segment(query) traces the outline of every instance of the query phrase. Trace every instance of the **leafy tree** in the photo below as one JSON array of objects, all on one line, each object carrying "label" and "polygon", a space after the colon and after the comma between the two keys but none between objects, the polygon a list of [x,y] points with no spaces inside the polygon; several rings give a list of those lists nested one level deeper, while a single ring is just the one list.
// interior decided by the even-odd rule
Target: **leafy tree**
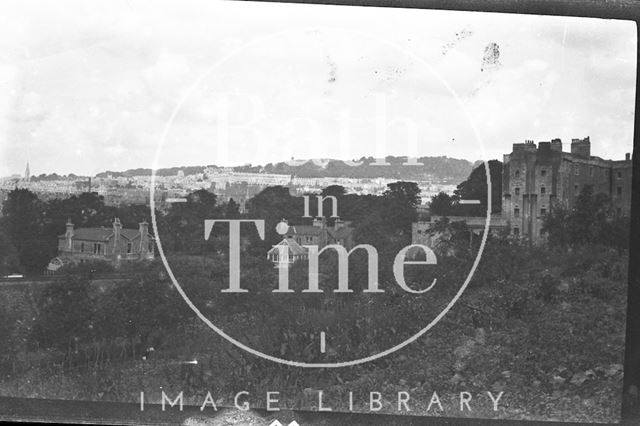
[{"label": "leafy tree", "polygon": [[6,247],[11,254],[11,246],[17,251],[19,262],[28,273],[40,273],[54,252],[52,243],[41,237],[45,218],[45,203],[38,199],[37,195],[26,189],[15,189],[9,193],[7,201],[3,206],[3,212],[4,216],[1,220],[1,226],[8,237],[11,245]]},{"label": "leafy tree", "polygon": [[420,190],[416,182],[409,182],[399,181],[387,185],[388,189],[384,192],[383,196],[388,200],[396,202],[398,207],[404,207],[414,209],[421,203]]},{"label": "leafy tree", "polygon": [[585,185],[577,198],[573,210],[569,211],[564,206],[557,204],[552,206],[551,211],[544,217],[542,230],[547,234],[549,244],[563,247],[568,246],[578,246],[592,244],[604,244],[622,251],[628,247],[629,220],[614,213],[610,198],[605,194],[600,193],[594,194],[591,186]]},{"label": "leafy tree", "polygon": [[429,206],[431,214],[441,216],[446,216],[453,215],[455,208],[457,205],[457,196],[451,196],[444,192],[440,192],[432,197]]},{"label": "leafy tree", "polygon": [[264,243],[258,240],[256,231],[252,233],[253,245],[259,245],[265,248],[269,248],[280,240],[280,236],[276,233],[275,228],[276,224],[282,219],[296,219],[302,217],[303,213],[303,198],[292,197],[288,188],[281,186],[274,186],[266,188],[248,201],[249,205],[249,213],[252,218],[265,220],[266,232],[266,237]]},{"label": "leafy tree", "polygon": [[330,185],[322,190],[321,194],[324,196],[337,196],[335,197],[340,198],[343,196],[347,193],[346,189],[343,186],[339,185]]},{"label": "leafy tree", "polygon": [[36,194],[26,189],[15,189],[8,193],[8,200],[4,203],[2,211],[4,216],[2,219],[3,226],[13,245],[21,253],[24,243],[31,240],[37,239],[42,228],[44,204],[38,198]]},{"label": "leafy tree", "polygon": [[174,203],[171,207],[166,217],[166,221],[163,225],[162,236],[164,242],[170,242],[166,246],[172,248],[177,251],[188,250],[197,250],[201,248],[204,243],[203,235],[204,229],[204,220],[216,217],[223,217],[216,205],[216,195],[206,190],[199,190],[187,195],[185,203]]},{"label": "leafy tree", "polygon": [[86,192],[63,199],[55,199],[50,201],[47,206],[47,216],[45,234],[50,236],[57,235],[64,233],[66,221],[71,220],[77,228],[82,227],[88,227],[111,226],[113,219],[117,214],[116,208],[105,205],[104,198],[96,193],[90,193]]},{"label": "leafy tree", "polygon": [[51,259],[55,254],[55,246],[52,241],[40,239],[28,240],[23,244],[19,253],[20,262],[26,272],[36,274],[41,274],[44,270]]},{"label": "leafy tree", "polygon": [[545,215],[543,220],[542,231],[547,234],[548,244],[556,246],[565,247],[569,244],[571,239],[568,230],[568,225],[570,216],[570,212],[564,205],[557,203],[553,203],[551,206],[550,211]]},{"label": "leafy tree", "polygon": [[384,202],[383,207],[384,228],[388,229],[391,232],[398,232],[402,235],[410,235],[412,223],[417,219],[416,207],[421,203],[419,186],[414,182],[407,182],[399,181],[387,185],[388,189],[383,194],[383,198]]},{"label": "leafy tree", "polygon": [[226,205],[225,214],[225,218],[230,219],[237,219],[240,217],[239,208],[239,204],[234,201],[232,197]]},{"label": "leafy tree", "polygon": [[573,244],[582,244],[598,242],[602,237],[602,226],[612,214],[610,199],[607,195],[602,193],[594,194],[592,186],[585,185],[576,200],[575,205],[570,217],[570,221],[567,224],[570,239]]},{"label": "leafy tree", "polygon": [[4,229],[0,228],[0,275],[5,275],[20,271],[22,270],[17,251]]},{"label": "leafy tree", "polygon": [[[461,215],[476,216],[485,216],[487,209],[487,181],[484,161],[479,166],[474,169],[466,180],[459,184],[454,192],[458,199],[480,200],[480,205],[459,206]],[[501,212],[502,189],[502,163],[496,159],[488,161],[491,181],[491,194],[492,200],[491,213],[497,213]]]}]

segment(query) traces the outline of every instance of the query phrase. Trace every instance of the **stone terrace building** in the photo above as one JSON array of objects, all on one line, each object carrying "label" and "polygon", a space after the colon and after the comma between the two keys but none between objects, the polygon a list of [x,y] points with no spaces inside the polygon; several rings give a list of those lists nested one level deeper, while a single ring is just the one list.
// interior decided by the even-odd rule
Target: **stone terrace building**
[{"label": "stone terrace building", "polygon": [[573,139],[571,143],[571,152],[563,152],[561,139],[554,139],[549,142],[539,142],[537,148],[533,141],[513,144],[512,153],[504,155],[503,178],[502,214],[512,235],[526,238],[536,243],[545,237],[541,233],[543,217],[550,210],[552,203],[561,203],[568,208],[572,208],[578,195],[586,185],[591,185],[595,193],[604,193],[610,197],[615,211],[620,215],[630,215],[632,164],[629,153],[624,160],[607,160],[591,155],[589,137],[582,139]]},{"label": "stone terrace building", "polygon": [[82,228],[74,229],[74,225],[69,221],[66,226],[66,232],[58,237],[58,256],[51,260],[47,268],[48,272],[54,272],[61,267],[71,263],[75,264],[87,262],[102,261],[118,266],[124,262],[149,260],[154,258],[154,238],[148,231],[148,222],[139,223],[139,230],[123,228],[120,220],[116,217],[111,228],[102,227],[96,228]]}]

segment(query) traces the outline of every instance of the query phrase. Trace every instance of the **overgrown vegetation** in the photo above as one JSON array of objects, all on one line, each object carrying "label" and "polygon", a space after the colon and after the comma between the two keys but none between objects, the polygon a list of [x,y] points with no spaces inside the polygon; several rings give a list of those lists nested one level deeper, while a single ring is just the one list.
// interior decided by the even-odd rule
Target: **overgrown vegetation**
[{"label": "overgrown vegetation", "polygon": [[[279,390],[282,408],[317,408],[317,389],[325,391],[326,403],[337,409],[348,410],[348,391],[363,402],[371,390],[387,394],[384,411],[397,412],[391,397],[399,391],[411,391],[413,414],[424,413],[434,390],[443,396],[466,390],[479,398],[488,391],[505,392],[499,413],[479,407],[472,414],[486,417],[607,421],[618,418],[620,404],[628,258],[625,245],[604,237],[614,223],[602,198],[585,192],[573,211],[548,217],[549,246],[529,246],[515,239],[489,236],[479,265],[465,292],[448,314],[414,344],[379,360],[342,369],[304,369],[282,366],[241,351],[208,328],[184,302],[158,260],[131,268],[128,282],[92,282],[83,271],[72,269],[68,281],[43,287],[0,292],[0,340],[8,343],[0,348],[0,394],[10,396],[135,401],[144,390],[149,401],[159,402],[161,390],[175,395],[181,390],[197,404],[208,390],[221,400],[220,405],[232,405],[235,392],[247,390],[256,398],[251,405],[263,405],[266,391]],[[379,281],[384,293],[362,293],[368,284],[366,253],[356,251],[349,260],[349,284],[354,293],[334,293],[338,280],[336,254],[322,255],[320,266],[320,293],[301,293],[308,284],[308,267],[302,262],[289,270],[290,287],[295,293],[274,294],[279,273],[265,257],[266,250],[280,238],[272,229],[282,217],[302,217],[303,203],[281,187],[268,188],[250,201],[250,217],[266,219],[266,240],[243,230],[250,242],[241,259],[241,284],[250,294],[221,293],[229,284],[228,238],[224,227],[217,228],[210,242],[184,243],[201,238],[203,218],[239,217],[236,207],[217,203],[212,193],[196,193],[162,218],[163,240],[174,275],[199,312],[226,333],[253,348],[276,357],[305,362],[330,362],[367,356],[399,344],[429,324],[459,290],[474,262],[478,248],[463,224],[443,222],[437,225],[447,232],[446,244],[437,247],[438,265],[406,265],[406,283],[413,289],[427,288],[436,278],[438,283],[423,296],[400,290],[391,267],[398,250],[411,242],[410,227],[420,195],[414,183],[397,182],[382,197],[348,195],[339,187],[325,188],[325,194],[338,197],[341,217],[354,221],[356,242],[372,244],[379,252]],[[328,335],[326,353],[318,351],[320,330]],[[108,220],[108,213],[87,214],[86,224],[101,216]],[[565,222],[576,221],[576,228],[565,235]],[[22,193],[27,207],[37,201]],[[583,238],[585,231],[602,237]],[[367,406],[356,404],[356,410],[367,411]],[[453,409],[445,415],[461,415]]]}]

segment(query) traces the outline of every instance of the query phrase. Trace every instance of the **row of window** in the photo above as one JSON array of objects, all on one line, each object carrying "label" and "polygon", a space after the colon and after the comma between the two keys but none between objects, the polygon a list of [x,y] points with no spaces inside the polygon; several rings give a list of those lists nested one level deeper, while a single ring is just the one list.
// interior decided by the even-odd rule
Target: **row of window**
[{"label": "row of window", "polygon": [[[616,194],[619,196],[623,195],[622,194],[622,188],[623,187],[619,186],[616,189]],[[541,196],[546,194],[546,189],[543,185],[541,188],[540,186],[540,192]],[[520,188],[516,186],[515,191],[514,190],[516,196],[520,196]],[[574,192],[577,193],[579,192],[579,185],[577,184],[575,185],[574,186]]]},{"label": "row of window", "polygon": [[[540,189],[540,194],[542,195],[546,194],[546,187],[542,186]],[[515,194],[516,196],[520,195],[520,189],[521,188],[517,187],[515,189]]]},{"label": "row of window", "polygon": [[[520,209],[519,207],[515,207],[514,210],[514,217],[520,217]],[[544,215],[547,213],[547,209],[546,206],[542,206],[540,210],[540,215]]]},{"label": "row of window", "polygon": [[[540,175],[543,177],[546,176],[546,171],[545,169],[541,169],[540,171]],[[520,176],[520,172],[519,170],[515,170],[514,174],[516,178],[519,178]]]},{"label": "row of window", "polygon": [[[104,251],[104,245],[101,243],[93,243],[92,248],[90,244],[89,243],[86,252],[88,253],[92,253],[97,255],[101,255],[105,254]],[[131,254],[132,252],[132,243],[127,243],[127,254]],[[80,246],[80,252],[83,253],[85,252],[85,243],[81,241]]]},{"label": "row of window", "polygon": [[[520,234],[520,229],[518,227],[514,227],[512,230],[514,236],[519,236]],[[541,228],[539,231],[539,235],[542,236],[543,232]]]},{"label": "row of window", "polygon": [[[579,175],[580,173],[580,169],[578,165],[574,165],[574,171],[575,175]],[[607,169],[602,168],[601,171],[602,176],[603,176],[607,175],[608,169]],[[541,168],[540,173],[542,177],[546,176],[546,170]],[[515,170],[514,175],[517,178],[521,177],[520,176],[520,170]],[[594,176],[594,166],[590,166],[590,176]],[[622,172],[618,170],[617,175],[617,179],[621,179],[622,177]]]}]

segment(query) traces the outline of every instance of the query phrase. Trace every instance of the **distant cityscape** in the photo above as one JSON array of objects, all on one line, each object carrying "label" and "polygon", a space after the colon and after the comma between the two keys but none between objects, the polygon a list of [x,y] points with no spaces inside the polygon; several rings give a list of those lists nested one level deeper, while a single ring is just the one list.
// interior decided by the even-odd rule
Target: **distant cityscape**
[{"label": "distant cityscape", "polygon": [[[456,161],[456,170],[448,175],[430,171],[428,166],[403,166],[399,163],[391,167],[360,166],[356,177],[347,177],[341,171],[342,176],[324,176],[318,172],[319,166],[301,167],[299,173],[292,173],[292,167],[279,167],[287,173],[268,173],[269,169],[278,168],[271,165],[264,167],[226,167],[210,166],[161,169],[156,172],[155,204],[161,209],[168,207],[167,199],[186,196],[189,192],[204,189],[217,195],[221,201],[228,202],[231,198],[240,205],[240,211],[244,213],[246,201],[267,187],[276,185],[287,186],[294,196],[309,193],[316,193],[331,185],[341,185],[350,193],[365,195],[381,195],[387,188],[387,184],[403,179],[410,180],[417,183],[420,189],[423,203],[440,192],[453,193],[458,182],[472,170],[473,164],[465,160],[446,159],[442,161]],[[134,204],[149,204],[149,195],[152,177],[150,169],[138,169],[125,172],[104,172],[94,176],[58,175],[33,175],[27,162],[24,174],[0,178],[0,208],[10,190],[17,188],[27,188],[44,200],[67,197],[84,192],[94,192],[104,197],[105,204],[115,206]],[[398,176],[389,176],[389,169],[397,166],[410,170],[412,177]],[[361,177],[363,168],[367,168],[366,177]]]}]

